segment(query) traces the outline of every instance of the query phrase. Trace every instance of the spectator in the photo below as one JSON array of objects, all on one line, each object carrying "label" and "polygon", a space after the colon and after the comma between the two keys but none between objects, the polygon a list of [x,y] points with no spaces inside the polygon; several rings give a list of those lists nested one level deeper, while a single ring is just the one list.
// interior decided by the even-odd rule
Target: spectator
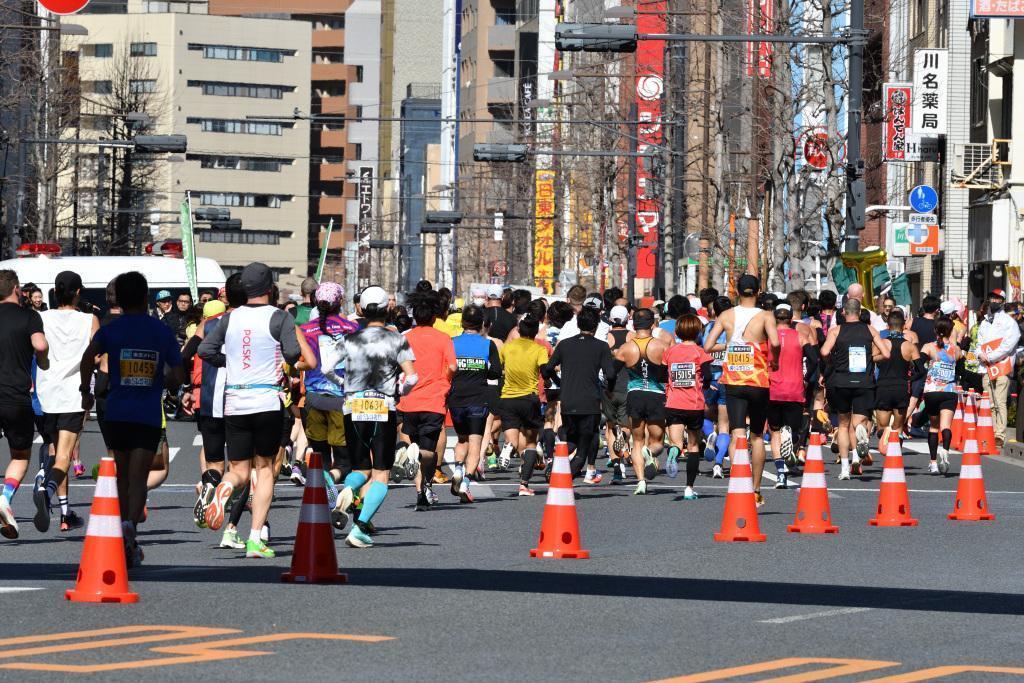
[{"label": "spectator", "polygon": [[980,322],[978,333],[979,360],[985,371],[983,382],[984,389],[988,392],[991,400],[994,432],[997,446],[1001,448],[1004,442],[1007,422],[1007,403],[1010,377],[1013,371],[1014,354],[1021,334],[1017,322],[1003,310],[1005,302],[1005,292],[1000,289],[994,289],[988,295],[988,315]]}]

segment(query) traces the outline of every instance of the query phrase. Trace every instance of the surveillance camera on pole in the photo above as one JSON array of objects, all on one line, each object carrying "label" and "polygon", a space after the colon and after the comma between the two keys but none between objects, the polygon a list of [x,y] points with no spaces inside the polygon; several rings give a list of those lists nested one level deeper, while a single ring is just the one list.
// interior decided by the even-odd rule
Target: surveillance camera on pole
[{"label": "surveillance camera on pole", "polygon": [[635,53],[637,48],[637,30],[634,24],[557,23],[555,31],[555,42],[557,50],[571,52],[596,52]]}]

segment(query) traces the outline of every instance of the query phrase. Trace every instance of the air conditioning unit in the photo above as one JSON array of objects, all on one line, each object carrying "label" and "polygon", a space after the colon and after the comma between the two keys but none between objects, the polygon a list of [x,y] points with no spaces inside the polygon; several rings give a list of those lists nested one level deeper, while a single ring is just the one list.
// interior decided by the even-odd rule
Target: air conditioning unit
[{"label": "air conditioning unit", "polygon": [[1010,140],[996,139],[989,143],[968,143],[956,146],[951,174],[951,182],[957,188],[990,190],[1002,187],[1004,183],[1004,171],[1009,165],[1009,156]]}]

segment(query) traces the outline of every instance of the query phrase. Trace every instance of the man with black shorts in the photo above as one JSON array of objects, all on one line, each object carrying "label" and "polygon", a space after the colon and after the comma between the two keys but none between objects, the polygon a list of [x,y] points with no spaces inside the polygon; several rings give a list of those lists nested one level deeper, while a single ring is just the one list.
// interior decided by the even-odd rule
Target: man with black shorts
[{"label": "man with black shorts", "polygon": [[875,363],[889,358],[890,342],[881,339],[877,331],[869,324],[861,321],[861,305],[859,300],[848,297],[842,308],[844,320],[829,331],[819,354],[831,363],[826,382],[826,396],[831,409],[838,414],[839,422],[837,438],[842,465],[839,479],[849,479],[851,474],[862,475],[862,459],[870,457],[865,448],[854,450],[852,467],[847,456],[852,445],[857,443],[857,429],[864,430],[875,406]]},{"label": "man with black shorts", "polygon": [[919,350],[915,344],[904,335],[905,315],[902,309],[893,306],[889,311],[886,317],[888,328],[879,335],[888,341],[891,349],[889,358],[878,363],[877,382],[875,396],[875,420],[879,435],[879,450],[881,455],[885,455],[884,449],[889,440],[890,429],[901,434],[906,418],[910,400],[910,384],[924,378],[926,374]]},{"label": "man with black shorts", "polygon": [[277,474],[273,463],[279,452],[284,418],[279,394],[285,384],[280,359],[299,369],[316,368],[316,359],[290,314],[269,303],[274,286],[272,273],[266,265],[258,262],[249,264],[241,272],[241,282],[247,296],[247,304],[225,315],[199,346],[198,356],[211,364],[225,369],[224,413],[227,456],[232,466],[222,478],[205,513],[206,523],[211,530],[219,530],[224,522],[225,505],[234,490],[252,482],[251,527],[246,546],[246,558],[274,558],[275,554],[262,538]]},{"label": "man with black shorts", "polygon": [[97,356],[107,354],[110,387],[106,402],[105,437],[116,461],[118,495],[128,567],[138,566],[144,557],[137,541],[136,527],[143,521],[149,472],[161,438],[163,388],[175,391],[183,379],[182,360],[178,343],[173,331],[147,314],[148,284],[142,273],[128,272],[115,279],[115,295],[123,313],[118,319],[97,331],[82,357],[80,370],[82,409],[87,412],[94,404],[90,384]]},{"label": "man with black shorts", "polygon": [[505,377],[497,410],[505,436],[506,446],[502,451],[501,465],[507,468],[507,450],[510,445],[522,455],[523,462],[520,472],[519,496],[531,496],[535,494],[528,486],[537,462],[537,449],[538,431],[543,425],[538,389],[539,377],[538,373],[547,362],[549,357],[547,350],[535,340],[541,322],[528,313],[518,324],[519,337],[503,345],[499,352]]},{"label": "man with black shorts", "polygon": [[[360,303],[367,327],[346,337],[342,350],[342,360],[345,364],[345,427],[352,469],[345,479],[332,515],[332,524],[342,531],[347,525],[355,495],[369,481],[358,516],[346,539],[348,545],[355,548],[368,548],[373,546],[371,535],[375,530],[371,522],[386,497],[390,472],[394,463],[397,434],[396,400],[399,394],[406,395],[419,382],[413,363],[415,358],[405,337],[396,331],[387,328],[388,295],[380,286],[370,286],[360,293]],[[399,386],[399,375],[403,373],[405,378]]]},{"label": "man with black shorts", "polygon": [[34,430],[34,416],[31,397],[32,380],[31,373],[33,357],[39,368],[49,368],[48,346],[43,330],[43,324],[38,312],[21,306],[21,292],[17,274],[12,270],[0,270],[0,428],[7,439],[11,454],[11,461],[6,469],[0,501],[0,535],[8,539],[18,539],[19,530],[10,504],[28,469]]},{"label": "man with black shorts", "polygon": [[456,362],[456,371],[452,378],[447,404],[458,441],[455,450],[456,463],[451,480],[451,490],[464,504],[473,502],[468,477],[476,473],[479,465],[482,444],[490,403],[490,388],[487,381],[498,380],[503,372],[497,343],[482,334],[484,319],[483,309],[476,305],[469,305],[463,309],[461,322],[464,332],[453,339]]},{"label": "man with black shorts", "polygon": [[[609,458],[608,466],[612,471],[612,484],[622,483],[624,470],[621,460],[629,454],[629,442],[624,431],[629,429],[629,419],[626,409],[628,374],[620,371],[616,376],[614,384],[602,395],[602,408],[606,424],[606,441]],[[607,342],[613,355],[626,343],[631,332],[627,327],[629,320],[629,311],[625,306],[617,305],[612,307],[609,315],[610,327],[607,337]]]},{"label": "man with black shorts", "polygon": [[[765,462],[765,450],[763,436],[770,397],[770,366],[776,367],[780,343],[774,313],[757,308],[757,300],[760,289],[759,278],[746,273],[738,281],[739,302],[737,306],[721,312],[704,341],[704,350],[711,353],[723,331],[728,339],[719,384],[725,389],[726,403],[731,435],[729,450],[730,457],[734,456],[737,439],[745,437],[749,426],[749,452],[755,486],[760,482]],[[765,504],[759,488],[755,488],[755,498],[758,506]]]}]

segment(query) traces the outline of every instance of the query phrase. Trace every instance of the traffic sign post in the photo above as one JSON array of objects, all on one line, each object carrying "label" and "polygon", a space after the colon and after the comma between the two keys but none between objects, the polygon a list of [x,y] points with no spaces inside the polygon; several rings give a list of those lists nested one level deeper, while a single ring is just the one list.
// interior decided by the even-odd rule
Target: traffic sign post
[{"label": "traffic sign post", "polygon": [[938,196],[936,191],[933,187],[926,185],[920,185],[913,188],[909,195],[909,202],[914,211],[918,213],[931,213],[938,205]]},{"label": "traffic sign post", "polygon": [[930,225],[937,225],[938,221],[937,216],[933,214],[911,213],[909,216],[909,223],[913,224]]}]

